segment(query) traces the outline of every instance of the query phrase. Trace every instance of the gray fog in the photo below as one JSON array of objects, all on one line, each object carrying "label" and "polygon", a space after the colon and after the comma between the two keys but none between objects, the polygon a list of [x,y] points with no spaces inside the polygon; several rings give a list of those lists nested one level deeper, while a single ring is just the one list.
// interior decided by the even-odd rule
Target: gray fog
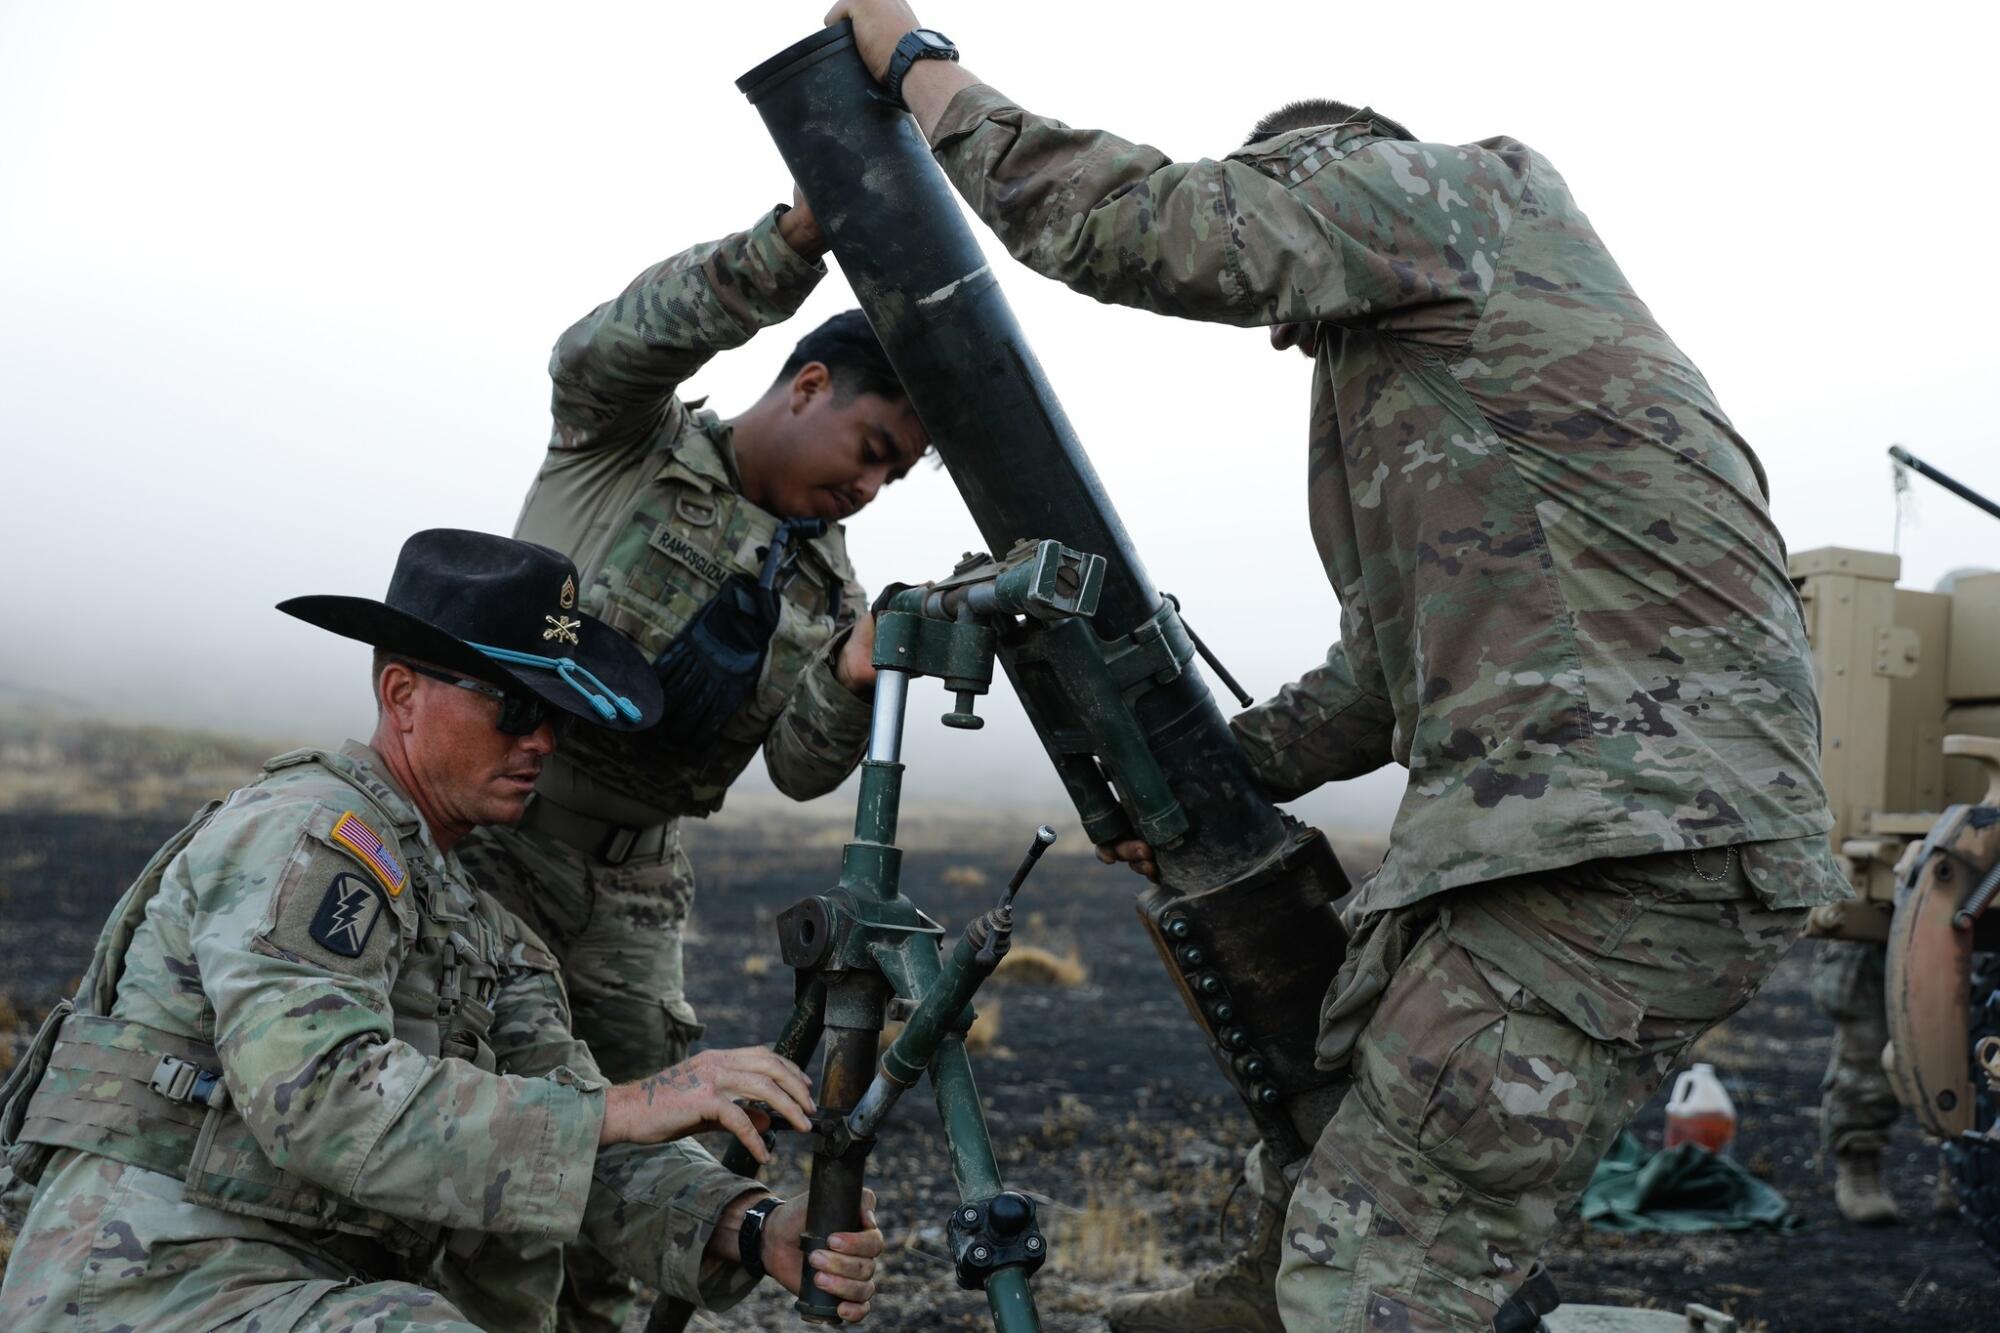
[{"label": "gray fog", "polygon": [[[817,25],[824,5],[76,4],[14,0],[0,6],[0,624],[0,702],[46,693],[94,714],[248,732],[288,744],[366,731],[366,649],[280,617],[271,604],[299,592],[381,593],[402,537],[436,524],[508,531],[547,437],[547,350],[564,327],[661,257],[749,225],[791,186],[734,76]],[[1922,481],[1899,527],[1885,447],[1894,441],[1970,483],[2000,492],[1989,404],[2000,275],[1993,267],[1990,70],[2000,21],[1993,6],[1425,5],[1420,10],[1274,4],[1109,6],[928,0],[919,13],[959,42],[967,65],[1029,107],[1193,157],[1226,153],[1273,103],[1315,93],[1373,105],[1432,141],[1516,134],[1552,158],[1662,322],[1702,368],[1769,471],[1775,513],[1792,547],[1900,545],[1907,581],[1924,587],[1954,566],[2000,563],[2000,527]],[[1100,307],[1018,267],[980,231],[1004,286],[1154,577],[1255,694],[1265,695],[1316,661],[1337,632],[1337,608],[1307,535],[1302,488],[1309,367],[1245,332]],[[911,799],[1059,808],[1062,795],[1003,684],[974,736],[929,724],[947,700],[925,684],[913,710]],[[945,474],[923,467],[849,525],[864,582],[936,578],[978,540]],[[717,360],[685,389],[728,414],[753,401],[803,331],[852,302],[836,266],[796,320]],[[1400,786],[1398,770],[1315,795],[1300,813],[1336,827],[1381,827]]]}]

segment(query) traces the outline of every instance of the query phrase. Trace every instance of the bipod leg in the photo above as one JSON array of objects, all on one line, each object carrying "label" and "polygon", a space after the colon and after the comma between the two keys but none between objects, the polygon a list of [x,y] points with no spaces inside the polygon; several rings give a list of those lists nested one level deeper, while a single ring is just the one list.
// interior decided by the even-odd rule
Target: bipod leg
[{"label": "bipod leg", "polygon": [[[773,1052],[803,1068],[807,1065],[823,1034],[826,997],[826,981],[817,975],[802,979],[794,1009],[773,1045]],[[722,1158],[724,1166],[739,1175],[750,1176],[757,1174],[758,1164],[747,1148],[739,1141],[732,1139]],[[766,1133],[767,1147],[772,1136]]]},{"label": "bipod leg", "polygon": [[[772,1047],[777,1054],[803,1067],[820,1041],[824,1024],[826,997],[826,981],[818,975],[802,979],[792,1012]],[[683,1333],[695,1310],[693,1303],[677,1297],[662,1297],[655,1304],[648,1318],[644,1333]],[[722,1165],[739,1176],[749,1177],[757,1175],[759,1165],[748,1149],[739,1141],[732,1139],[722,1159]]]},{"label": "bipod leg", "polygon": [[1018,1193],[1004,1190],[963,1039],[955,1034],[944,1039],[929,1069],[962,1202],[947,1228],[961,1287],[985,1290],[995,1329],[1002,1333],[1037,1333],[1040,1325],[1028,1279],[1047,1257],[1047,1243],[1036,1223],[1033,1201]]},{"label": "bipod leg", "polygon": [[809,1276],[793,1306],[806,1323],[838,1324],[838,1299],[811,1282],[811,1251],[825,1248],[832,1233],[860,1230],[866,1158],[874,1143],[873,1136],[855,1137],[845,1122],[874,1076],[889,988],[881,974],[851,973],[835,979],[829,990],[824,1059],[816,1095],[815,1146],[804,1231],[798,1244],[805,1253],[803,1271]]}]

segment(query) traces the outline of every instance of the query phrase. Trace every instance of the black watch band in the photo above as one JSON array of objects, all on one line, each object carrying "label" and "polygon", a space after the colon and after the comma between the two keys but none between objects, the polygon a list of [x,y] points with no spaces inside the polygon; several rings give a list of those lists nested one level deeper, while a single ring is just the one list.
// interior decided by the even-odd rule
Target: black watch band
[{"label": "black watch band", "polygon": [[761,1279],[766,1273],[763,1254],[764,1227],[769,1216],[786,1201],[772,1193],[750,1205],[741,1217],[738,1234],[739,1265],[754,1279]]},{"label": "black watch band", "polygon": [[943,59],[956,62],[961,58],[958,49],[946,36],[934,30],[919,28],[904,35],[896,46],[882,80],[882,87],[892,101],[908,109],[901,90],[905,77],[917,61],[927,59]]}]

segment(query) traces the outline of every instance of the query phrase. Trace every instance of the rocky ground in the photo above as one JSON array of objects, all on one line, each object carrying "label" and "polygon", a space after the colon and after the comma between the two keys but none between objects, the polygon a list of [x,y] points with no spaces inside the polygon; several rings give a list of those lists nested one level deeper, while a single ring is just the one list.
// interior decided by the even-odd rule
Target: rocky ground
[{"label": "rocky ground", "polygon": [[[1081,980],[995,981],[982,1002],[991,1026],[976,1060],[989,1126],[1009,1183],[1040,1197],[1053,1257],[1034,1283],[1046,1328],[1099,1329],[1098,1311],[1118,1291],[1167,1282],[1227,1252],[1217,1222],[1248,1135],[1228,1089],[1211,1064],[1131,912],[1127,876],[1088,862],[1070,847],[1051,854],[1023,894],[1020,941],[1081,964]],[[1703,1052],[1728,1082],[1745,1121],[1738,1156],[1784,1193],[1811,1225],[1787,1237],[1629,1238],[1565,1227],[1551,1263],[1569,1299],[1677,1308],[1691,1299],[1729,1309],[1773,1332],[1993,1327],[1994,1273],[1962,1226],[1928,1211],[1936,1156],[1906,1124],[1894,1144],[1895,1184],[1911,1224],[1868,1234],[1839,1226],[1816,1162],[1815,1104],[1827,1043],[1805,993],[1807,950],[1799,949],[1746,1012],[1709,1037]],[[791,976],[776,959],[773,915],[833,879],[841,831],[789,822],[773,837],[769,821],[734,815],[689,840],[702,885],[691,952],[690,985],[714,1043],[767,1041],[790,1006]],[[81,971],[104,911],[178,819],[0,813],[0,988],[27,1023]],[[982,1326],[984,1299],[953,1286],[942,1226],[955,1199],[937,1116],[920,1088],[900,1106],[870,1164],[893,1254],[874,1329],[905,1330]],[[906,861],[905,892],[954,930],[990,904],[1025,843],[1027,831],[912,822],[920,846]],[[763,1292],[731,1313],[699,1317],[698,1328],[792,1327],[786,1302]],[[1240,1194],[1222,1229],[1233,1240],[1248,1224],[1250,1208]],[[775,1178],[781,1192],[804,1188],[795,1153]],[[1655,1144],[1662,1123],[1657,1103],[1637,1126]]]}]

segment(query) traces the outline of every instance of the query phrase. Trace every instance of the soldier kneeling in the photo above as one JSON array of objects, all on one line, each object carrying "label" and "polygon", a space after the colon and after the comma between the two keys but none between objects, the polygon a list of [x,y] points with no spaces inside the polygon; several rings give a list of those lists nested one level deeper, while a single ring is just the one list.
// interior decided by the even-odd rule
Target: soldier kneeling
[{"label": "soldier kneeling", "polygon": [[[803,1209],[726,1170],[687,1135],[726,1128],[764,1161],[765,1108],[802,1130],[813,1104],[804,1073],[764,1048],[707,1052],[633,1084],[608,1087],[577,1040],[555,961],[527,927],[467,880],[453,849],[475,827],[517,821],[561,723],[639,730],[658,720],[659,688],[636,649],[576,607],[575,567],[550,549],[483,534],[433,529],[405,543],[385,600],[309,596],[282,604],[289,615],[375,646],[376,729],[371,744],[278,756],[255,782],[205,810],[161,849],[112,913],[76,999],[57,1007],[0,1109],[14,1172],[40,1184],[0,1289],[0,1316],[12,1331],[81,1327],[211,1328],[243,1319],[266,1331],[388,1325],[511,1329],[549,1326],[562,1282],[562,1243],[578,1239],[669,1293],[715,1308],[740,1298],[766,1270],[794,1293],[801,1286]],[[814,1257],[816,1285],[839,1296],[844,1319],[867,1314],[882,1237],[869,1231],[837,1235]]]}]

